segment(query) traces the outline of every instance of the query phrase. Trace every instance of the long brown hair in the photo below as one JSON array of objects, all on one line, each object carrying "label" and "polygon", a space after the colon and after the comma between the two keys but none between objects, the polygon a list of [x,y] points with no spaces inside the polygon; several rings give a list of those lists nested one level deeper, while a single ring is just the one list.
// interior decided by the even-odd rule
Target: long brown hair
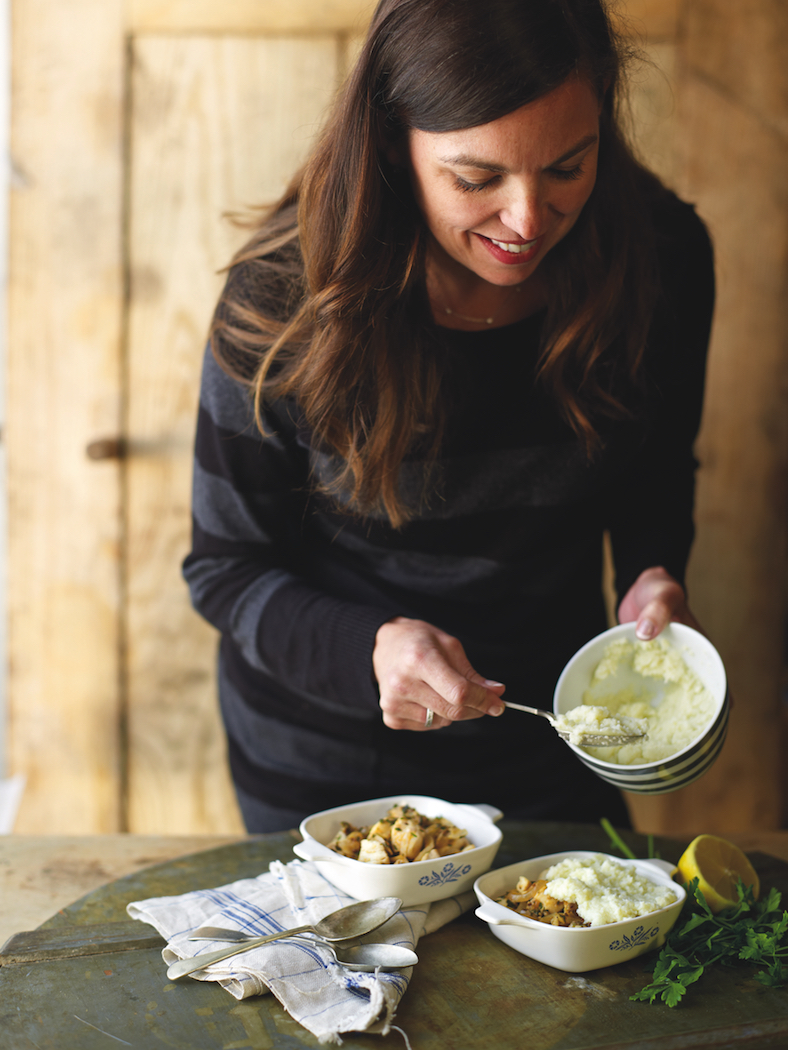
[{"label": "long brown hair", "polygon": [[575,72],[589,79],[602,101],[597,183],[574,228],[540,263],[549,295],[539,372],[591,456],[600,443],[595,417],[627,414],[619,391],[637,376],[656,293],[656,272],[647,200],[660,186],[634,159],[620,130],[619,107],[623,49],[600,0],[384,0],[374,14],[364,47],[305,168],[235,259],[212,325],[212,346],[222,366],[252,386],[260,430],[265,399],[294,397],[317,442],[340,459],[335,484],[346,506],[360,513],[383,509],[394,527],[405,523],[416,508],[404,505],[398,482],[401,463],[416,445],[427,462],[438,457],[445,418],[440,393],[443,356],[425,293],[425,230],[405,173],[387,159],[387,147],[413,128],[436,133],[485,124],[553,91]]}]

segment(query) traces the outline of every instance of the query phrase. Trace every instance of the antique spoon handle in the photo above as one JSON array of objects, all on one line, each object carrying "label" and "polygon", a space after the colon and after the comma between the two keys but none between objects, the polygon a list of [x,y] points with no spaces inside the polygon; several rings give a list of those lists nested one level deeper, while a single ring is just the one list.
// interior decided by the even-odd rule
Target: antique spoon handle
[{"label": "antique spoon handle", "polygon": [[305,925],[293,929],[234,944],[226,948],[185,959],[179,960],[171,964],[166,972],[169,979],[174,980],[214,963],[231,957],[272,941],[288,937],[292,935],[307,932],[314,928],[310,925]]},{"label": "antique spoon handle", "polygon": [[502,700],[505,706],[536,715],[548,719],[551,723],[555,723],[555,716],[550,712],[540,709],[515,703],[506,700]]}]

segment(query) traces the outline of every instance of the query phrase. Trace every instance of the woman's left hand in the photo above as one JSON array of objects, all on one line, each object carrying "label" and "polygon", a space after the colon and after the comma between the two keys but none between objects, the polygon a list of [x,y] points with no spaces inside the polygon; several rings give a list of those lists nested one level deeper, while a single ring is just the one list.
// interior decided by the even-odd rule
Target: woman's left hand
[{"label": "woman's left hand", "polygon": [[620,623],[636,622],[636,636],[643,640],[652,640],[671,622],[680,622],[704,633],[687,605],[685,592],[681,585],[663,567],[653,567],[643,571],[628,591],[619,605],[618,618]]}]

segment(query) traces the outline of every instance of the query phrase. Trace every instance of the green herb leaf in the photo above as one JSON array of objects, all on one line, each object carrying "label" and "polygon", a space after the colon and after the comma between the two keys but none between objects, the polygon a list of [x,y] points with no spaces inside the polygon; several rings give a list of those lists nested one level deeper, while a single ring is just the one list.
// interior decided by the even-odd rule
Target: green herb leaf
[{"label": "green herb leaf", "polygon": [[637,859],[635,854],[626,844],[607,818],[602,818],[600,821],[601,826],[608,836],[614,848],[621,852],[623,856],[629,859]]},{"label": "green herb leaf", "polygon": [[780,987],[788,983],[788,911],[780,911],[781,895],[774,887],[760,903],[755,901],[751,887],[744,886],[740,879],[737,887],[738,903],[714,916],[705,901],[695,878],[687,886],[687,897],[679,920],[669,934],[655,961],[651,982],[630,998],[637,1001],[661,1001],[672,1008],[680,1003],[690,985],[696,983],[709,968],[717,964],[732,966],[743,962],[762,967],[753,976],[767,987]]}]

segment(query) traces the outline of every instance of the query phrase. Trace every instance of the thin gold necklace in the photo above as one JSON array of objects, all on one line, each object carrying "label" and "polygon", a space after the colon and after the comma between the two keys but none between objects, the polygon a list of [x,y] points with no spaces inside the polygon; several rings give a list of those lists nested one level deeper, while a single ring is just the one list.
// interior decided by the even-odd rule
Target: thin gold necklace
[{"label": "thin gold necklace", "polygon": [[508,302],[514,292],[522,290],[519,284],[512,287],[509,293],[504,299],[494,313],[487,317],[481,318],[466,315],[454,310],[450,307],[440,303],[435,302],[443,311],[448,316],[452,316],[462,320],[477,324],[481,324],[492,325],[503,308]]}]

